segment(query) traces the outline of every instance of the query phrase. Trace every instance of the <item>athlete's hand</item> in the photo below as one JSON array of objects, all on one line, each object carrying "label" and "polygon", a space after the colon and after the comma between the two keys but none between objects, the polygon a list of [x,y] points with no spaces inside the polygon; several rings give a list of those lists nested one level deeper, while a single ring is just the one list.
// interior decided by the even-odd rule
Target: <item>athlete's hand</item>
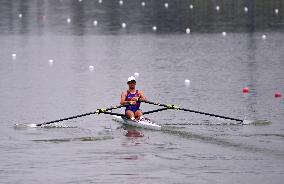
[{"label": "athlete's hand", "polygon": [[139,97],[134,97],[130,100],[132,101],[136,101],[135,102],[139,100]]},{"label": "athlete's hand", "polygon": [[130,105],[136,105],[136,101],[130,101]]}]

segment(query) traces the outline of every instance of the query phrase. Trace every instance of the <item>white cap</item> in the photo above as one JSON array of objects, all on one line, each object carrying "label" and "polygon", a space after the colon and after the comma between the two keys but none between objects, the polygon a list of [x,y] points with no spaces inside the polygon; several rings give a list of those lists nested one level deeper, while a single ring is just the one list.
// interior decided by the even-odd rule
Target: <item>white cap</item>
[{"label": "white cap", "polygon": [[127,81],[128,82],[132,81],[136,81],[135,77],[134,76],[130,76]]}]

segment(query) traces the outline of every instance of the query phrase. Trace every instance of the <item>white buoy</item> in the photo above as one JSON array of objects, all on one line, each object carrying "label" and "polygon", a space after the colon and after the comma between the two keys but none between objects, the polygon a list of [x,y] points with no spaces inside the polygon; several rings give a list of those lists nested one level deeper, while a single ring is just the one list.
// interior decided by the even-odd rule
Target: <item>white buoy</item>
[{"label": "white buoy", "polygon": [[186,34],[190,34],[191,31],[190,28],[186,28]]},{"label": "white buoy", "polygon": [[94,66],[92,65],[89,66],[89,71],[93,71],[94,70]]},{"label": "white buoy", "polygon": [[53,59],[49,59],[49,63],[52,64],[54,63],[54,60]]},{"label": "white buoy", "polygon": [[262,36],[263,41],[264,40],[266,39],[266,35],[264,33]]},{"label": "white buoy", "polygon": [[226,32],[222,32],[222,36],[224,37],[228,34]]},{"label": "white buoy", "polygon": [[185,82],[185,86],[188,86],[186,87],[190,86],[190,80],[189,79],[185,79],[184,84]]},{"label": "white buoy", "polygon": [[71,18],[67,18],[67,23],[71,23]]},{"label": "white buoy", "polygon": [[123,22],[121,25],[122,28],[126,28],[127,25],[125,25],[127,24]]},{"label": "white buoy", "polygon": [[134,73],[135,78],[138,78],[139,77],[139,73],[137,72]]},{"label": "white buoy", "polygon": [[246,7],[244,7],[244,11],[247,12],[248,12],[248,8]]},{"label": "white buoy", "polygon": [[152,28],[153,31],[156,31],[157,29],[156,25],[155,27],[154,25]]},{"label": "white buoy", "polygon": [[190,6],[189,4],[189,8],[192,9],[195,7],[191,4]]},{"label": "white buoy", "polygon": [[79,3],[83,1],[82,0],[78,0]]},{"label": "white buoy", "polygon": [[103,1],[104,0],[97,0],[99,1],[97,2],[101,4]]},{"label": "white buoy", "polygon": [[167,3],[165,3],[164,6],[166,8],[168,8],[169,4]]},{"label": "white buoy", "polygon": [[14,52],[12,55],[12,59],[15,60],[16,60],[16,54]]},{"label": "white buoy", "polygon": [[142,3],[141,1],[141,6],[144,7],[145,7],[146,3],[143,1]]},{"label": "white buoy", "polygon": [[216,6],[216,10],[219,11],[220,10],[220,6]]},{"label": "white buoy", "polygon": [[279,11],[280,10],[276,9],[274,11],[277,16],[279,12]]},{"label": "white buoy", "polygon": [[21,19],[22,18],[22,14],[20,14],[17,16]]},{"label": "white buoy", "polygon": [[98,21],[96,20],[94,20],[93,23],[94,26],[97,26],[98,25]]},{"label": "white buoy", "polygon": [[124,2],[121,0],[119,2],[120,7],[121,6],[122,6]]}]

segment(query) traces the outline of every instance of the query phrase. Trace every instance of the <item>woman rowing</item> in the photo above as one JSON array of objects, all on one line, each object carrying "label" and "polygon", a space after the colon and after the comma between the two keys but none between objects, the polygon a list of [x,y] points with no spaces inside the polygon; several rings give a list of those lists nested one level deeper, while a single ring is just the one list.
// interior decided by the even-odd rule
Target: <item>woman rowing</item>
[{"label": "woman rowing", "polygon": [[135,77],[132,76],[128,78],[127,83],[129,87],[130,88],[126,91],[123,91],[121,95],[121,99],[120,104],[123,105],[127,105],[125,111],[125,113],[126,117],[132,120],[140,120],[144,118],[142,110],[140,110],[140,101],[146,100],[146,98],[143,91],[140,91],[136,90],[136,81]]}]

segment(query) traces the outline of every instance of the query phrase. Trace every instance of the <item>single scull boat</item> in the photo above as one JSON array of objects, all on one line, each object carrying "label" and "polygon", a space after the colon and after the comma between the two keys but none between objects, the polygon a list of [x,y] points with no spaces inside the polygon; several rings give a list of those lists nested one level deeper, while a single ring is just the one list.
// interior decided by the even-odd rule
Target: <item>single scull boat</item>
[{"label": "single scull boat", "polygon": [[113,115],[114,118],[112,119],[115,121],[121,123],[125,125],[128,125],[140,128],[148,129],[153,130],[161,130],[162,126],[157,124],[146,118],[144,118],[140,120],[132,120],[128,118],[120,116]]}]

